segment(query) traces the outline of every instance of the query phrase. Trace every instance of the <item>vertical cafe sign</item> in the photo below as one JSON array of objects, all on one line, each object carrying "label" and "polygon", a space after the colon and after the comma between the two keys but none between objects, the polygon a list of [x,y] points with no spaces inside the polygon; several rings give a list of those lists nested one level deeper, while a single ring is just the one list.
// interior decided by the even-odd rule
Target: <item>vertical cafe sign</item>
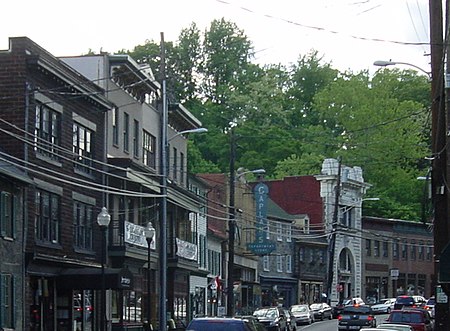
[{"label": "vertical cafe sign", "polygon": [[275,248],[275,244],[267,239],[268,226],[267,215],[267,206],[268,194],[269,190],[267,185],[263,183],[258,183],[254,188],[254,194],[256,205],[256,238],[255,242],[247,244],[247,248],[255,254],[258,255],[266,255],[272,252]]}]

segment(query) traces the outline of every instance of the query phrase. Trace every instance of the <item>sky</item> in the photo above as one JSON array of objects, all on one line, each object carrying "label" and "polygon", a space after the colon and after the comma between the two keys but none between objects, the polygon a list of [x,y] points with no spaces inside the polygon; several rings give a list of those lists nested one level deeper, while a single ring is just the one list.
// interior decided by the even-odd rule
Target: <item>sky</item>
[{"label": "sky", "polygon": [[[122,49],[130,50],[150,40],[160,43],[162,32],[165,40],[176,42],[182,29],[190,26],[194,22],[201,31],[208,29],[213,20],[223,18],[236,24],[252,42],[256,55],[254,62],[261,64],[295,64],[299,58],[314,50],[337,70],[355,72],[366,70],[373,72],[379,68],[372,66],[375,60],[385,60],[410,63],[430,72],[429,41],[429,19],[428,0],[214,0],[129,0],[129,2],[113,0],[80,0],[76,1],[38,0],[14,0],[2,4],[2,17],[0,21],[0,50],[8,49],[8,37],[27,36],[55,56],[70,56],[86,54],[90,50],[97,52],[102,51],[112,53]],[[409,69],[404,64],[400,69]]]}]

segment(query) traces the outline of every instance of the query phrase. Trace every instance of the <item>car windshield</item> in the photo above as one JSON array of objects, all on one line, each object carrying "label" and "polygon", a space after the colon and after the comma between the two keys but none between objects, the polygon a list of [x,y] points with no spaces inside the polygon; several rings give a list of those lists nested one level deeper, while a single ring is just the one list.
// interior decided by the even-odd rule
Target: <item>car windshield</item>
[{"label": "car windshield", "polygon": [[313,309],[320,309],[321,307],[321,305],[319,304],[311,304],[310,308]]},{"label": "car windshield", "polygon": [[291,309],[292,312],[305,312],[307,311],[307,307],[305,306],[293,306]]},{"label": "car windshield", "polygon": [[430,298],[427,302],[427,305],[435,305],[435,299],[434,298]]},{"label": "car windshield", "polygon": [[254,316],[258,317],[262,317],[275,318],[277,317],[277,310],[275,309],[260,309],[254,312]]},{"label": "car windshield", "polygon": [[353,302],[350,300],[344,300],[342,304],[345,305],[349,305]]},{"label": "car windshield", "polygon": [[399,297],[398,299],[397,297],[396,303],[403,304],[410,304],[410,305],[414,304],[414,301],[412,297]]}]

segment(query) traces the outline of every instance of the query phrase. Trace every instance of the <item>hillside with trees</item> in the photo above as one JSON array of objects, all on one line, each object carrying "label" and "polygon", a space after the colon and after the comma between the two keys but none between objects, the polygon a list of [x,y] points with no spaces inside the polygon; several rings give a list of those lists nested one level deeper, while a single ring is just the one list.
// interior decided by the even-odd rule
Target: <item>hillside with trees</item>
[{"label": "hillside with trees", "polygon": [[[372,185],[367,196],[381,198],[378,202],[365,206],[365,215],[428,222],[431,217],[424,208],[429,205],[426,182],[416,178],[428,175],[430,165],[426,157],[430,156],[430,86],[428,78],[411,70],[383,69],[370,76],[368,72],[341,72],[333,68],[331,63],[324,63],[317,51],[312,50],[307,54],[299,54],[297,62],[287,66],[279,64],[258,65],[254,61],[255,52],[251,41],[235,23],[221,19],[212,21],[209,28],[202,32],[194,24],[181,31],[177,41],[165,41],[165,53],[167,92],[170,103],[183,103],[209,130],[208,134],[191,136],[189,171],[193,173],[216,172],[229,172],[230,132],[233,131],[237,138],[236,166],[248,169],[264,168],[268,178],[281,178],[285,176],[318,174],[323,159],[340,157],[345,165],[362,167],[365,181]],[[132,50],[122,50],[140,63],[148,63],[154,71],[156,77],[160,77],[160,41],[148,41]]]}]

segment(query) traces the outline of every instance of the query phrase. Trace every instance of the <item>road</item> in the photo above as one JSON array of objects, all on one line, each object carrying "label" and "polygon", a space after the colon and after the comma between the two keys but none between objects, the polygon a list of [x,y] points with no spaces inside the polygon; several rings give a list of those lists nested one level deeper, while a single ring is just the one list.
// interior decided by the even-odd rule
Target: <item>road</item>
[{"label": "road", "polygon": [[[303,330],[306,331],[332,331],[337,330],[337,319],[334,319],[330,320],[318,321],[310,325],[301,326],[297,327],[297,331]],[[380,324],[387,319],[389,315],[388,315],[382,314],[384,315],[376,315],[377,323],[377,325]]]}]

